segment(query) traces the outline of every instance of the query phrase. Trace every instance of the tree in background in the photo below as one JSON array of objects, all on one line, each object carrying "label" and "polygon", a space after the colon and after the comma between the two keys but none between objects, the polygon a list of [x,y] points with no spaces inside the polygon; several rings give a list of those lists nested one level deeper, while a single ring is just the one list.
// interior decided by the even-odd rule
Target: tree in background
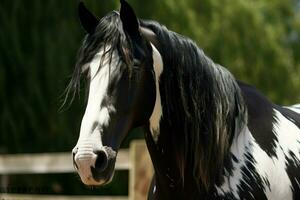
[{"label": "tree in background", "polygon": [[155,0],[150,2],[136,1],[136,8],[140,9],[140,13],[147,18],[155,19],[164,24],[170,29],[193,38],[206,53],[210,57],[216,62],[228,68],[235,76],[238,79],[253,85],[263,92],[269,98],[279,104],[292,104],[300,102],[300,82],[299,49],[300,40],[299,36],[300,28],[299,2],[292,0],[283,1],[277,0],[256,0],[252,1],[236,0],[227,0],[223,1],[215,0],[204,0],[200,1],[192,0],[165,0],[163,1]]},{"label": "tree in background", "polygon": [[[2,108],[0,115],[0,150],[12,153],[62,151],[69,151],[77,141],[81,117],[84,109],[84,98],[75,102],[71,109],[61,113],[58,112],[61,103],[62,95],[72,72],[76,59],[76,53],[84,36],[84,32],[81,28],[77,16],[77,2],[73,0],[57,1],[50,1],[30,0],[26,1],[18,0],[13,1],[5,0],[0,1],[0,22],[1,26],[0,37],[0,103]],[[89,7],[96,8],[95,12],[103,15],[119,2],[106,2],[106,7],[100,6],[98,1],[89,1]]]},{"label": "tree in background", "polygon": [[[0,106],[0,152],[11,153],[22,153],[58,151],[70,151],[77,141],[80,122],[85,106],[84,97],[77,98],[71,108],[61,113],[57,112],[60,106],[61,95],[73,70],[76,59],[76,53],[84,36],[84,32],[81,28],[77,19],[77,2],[73,0],[55,1],[25,0],[0,0]],[[280,104],[291,104],[300,102],[300,7],[299,1],[293,0],[254,0],[250,1],[240,0],[142,0],[128,0],[141,18],[156,20],[165,25],[170,29],[195,40],[214,61],[228,68],[238,79],[254,85],[273,101]],[[103,16],[108,12],[119,7],[119,0],[87,0],[83,2],[99,16]]]}]

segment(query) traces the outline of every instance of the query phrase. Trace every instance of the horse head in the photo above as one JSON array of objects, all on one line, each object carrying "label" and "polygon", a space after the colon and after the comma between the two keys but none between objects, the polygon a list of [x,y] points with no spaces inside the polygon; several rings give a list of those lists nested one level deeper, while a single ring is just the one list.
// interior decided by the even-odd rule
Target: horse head
[{"label": "horse head", "polygon": [[120,12],[114,11],[100,19],[96,17],[80,2],[78,10],[80,21],[87,34],[82,46],[79,51],[78,59],[71,83],[72,87],[76,87],[82,74],[87,74],[89,90],[86,109],[81,124],[80,135],[77,143],[73,150],[73,160],[75,167],[79,174],[83,183],[87,185],[100,185],[108,183],[112,180],[117,153],[122,142],[132,128],[148,123],[153,112],[156,100],[156,74],[155,70],[162,65],[162,60],[158,51],[150,41],[154,34],[140,27],[139,21],[130,5],[123,0],[121,0],[121,7]]}]

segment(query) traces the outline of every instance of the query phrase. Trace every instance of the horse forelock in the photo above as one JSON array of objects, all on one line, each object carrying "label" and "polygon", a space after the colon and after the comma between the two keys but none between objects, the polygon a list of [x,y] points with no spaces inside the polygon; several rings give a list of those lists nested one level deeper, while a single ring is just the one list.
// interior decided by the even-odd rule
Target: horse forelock
[{"label": "horse forelock", "polygon": [[63,103],[63,107],[70,99],[69,105],[73,102],[76,93],[79,93],[80,88],[80,84],[83,74],[88,74],[87,76],[89,79],[89,67],[87,66],[93,59],[96,54],[102,49],[104,52],[102,55],[101,61],[98,69],[98,73],[103,65],[104,58],[108,57],[110,63],[112,62],[113,54],[117,52],[119,56],[118,57],[118,65],[125,63],[127,67],[130,66],[131,59],[132,55],[131,54],[130,45],[127,40],[126,35],[123,30],[121,21],[119,16],[117,12],[112,12],[101,19],[93,34],[86,35],[79,50],[77,54],[77,59],[73,73],[69,84],[66,89],[65,94],[65,98]]}]

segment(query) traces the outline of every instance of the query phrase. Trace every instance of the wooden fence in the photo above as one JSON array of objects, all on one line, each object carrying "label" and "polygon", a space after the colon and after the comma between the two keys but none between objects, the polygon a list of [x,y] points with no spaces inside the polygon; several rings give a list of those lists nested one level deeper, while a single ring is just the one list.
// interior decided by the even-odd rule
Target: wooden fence
[{"label": "wooden fence", "polygon": [[[77,200],[141,200],[146,199],[149,187],[153,174],[153,167],[144,141],[140,140],[136,140],[131,143],[129,150],[125,150],[121,149],[118,154],[116,164],[116,170],[129,170],[129,197],[115,197],[93,196],[68,196],[46,195],[1,194],[0,195],[0,200]],[[12,155],[0,155],[0,175],[19,174],[33,174],[66,173],[70,173],[75,172],[72,162],[72,157],[70,152],[66,153],[52,153],[34,154]]]}]

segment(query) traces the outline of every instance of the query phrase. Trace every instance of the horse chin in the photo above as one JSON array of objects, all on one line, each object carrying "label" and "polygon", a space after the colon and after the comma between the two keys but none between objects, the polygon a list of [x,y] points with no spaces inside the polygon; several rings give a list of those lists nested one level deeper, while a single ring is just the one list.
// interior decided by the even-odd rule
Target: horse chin
[{"label": "horse chin", "polygon": [[96,186],[100,187],[108,184],[111,183],[112,179],[113,181],[114,172],[113,175],[108,178],[102,178],[98,180],[94,180],[87,183],[84,182],[85,185],[90,186],[94,186],[98,187]]},{"label": "horse chin", "polygon": [[85,179],[81,178],[82,181],[85,185],[90,186],[101,186],[109,184],[112,180],[114,176],[114,168],[111,172],[107,173],[102,173],[96,172],[96,169],[92,168],[91,167],[91,171],[93,172],[93,175]]}]

